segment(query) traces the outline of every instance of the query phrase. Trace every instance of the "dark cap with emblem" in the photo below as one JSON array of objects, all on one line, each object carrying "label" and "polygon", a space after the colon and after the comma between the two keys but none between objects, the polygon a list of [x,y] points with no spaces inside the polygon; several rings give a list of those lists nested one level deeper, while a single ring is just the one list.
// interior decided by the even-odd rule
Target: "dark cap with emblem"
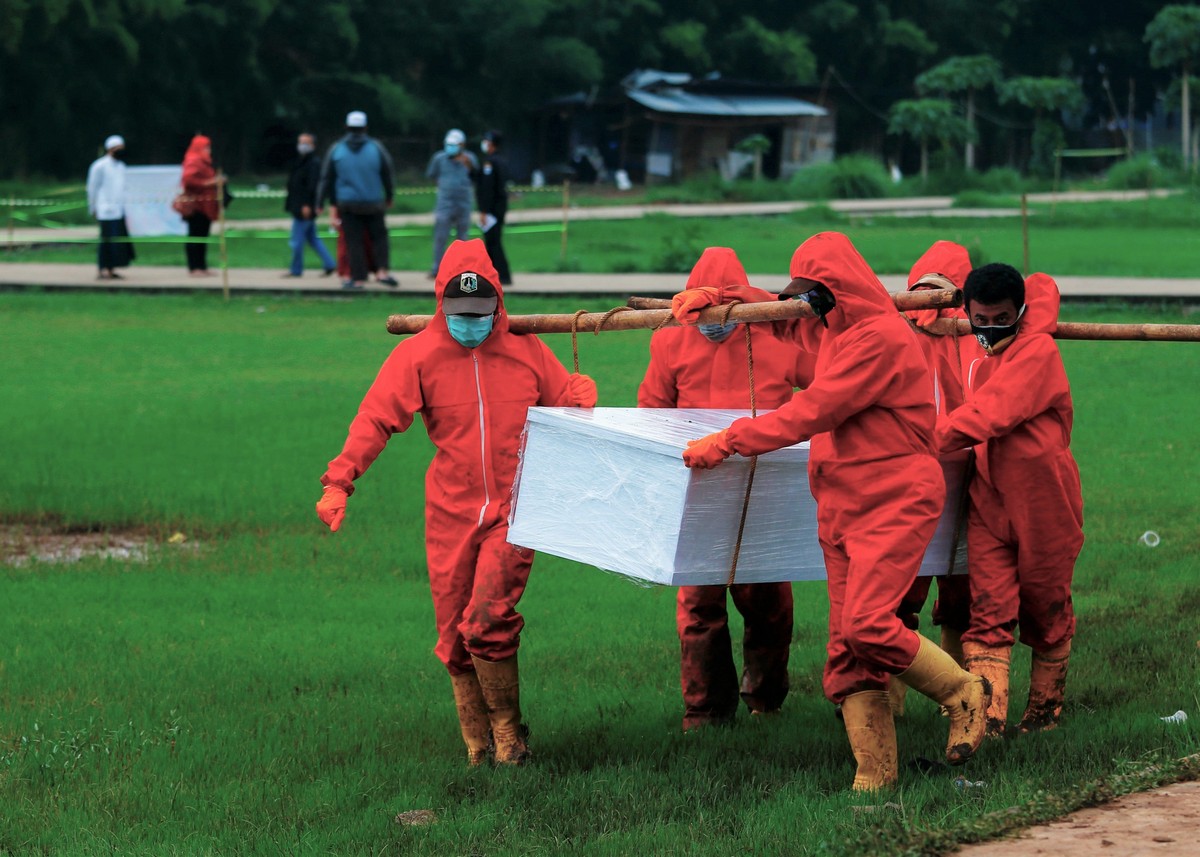
[{"label": "dark cap with emblem", "polygon": [[481,316],[494,314],[498,306],[498,292],[495,286],[481,275],[474,272],[463,272],[450,279],[443,294],[443,311],[449,315],[472,315]]}]

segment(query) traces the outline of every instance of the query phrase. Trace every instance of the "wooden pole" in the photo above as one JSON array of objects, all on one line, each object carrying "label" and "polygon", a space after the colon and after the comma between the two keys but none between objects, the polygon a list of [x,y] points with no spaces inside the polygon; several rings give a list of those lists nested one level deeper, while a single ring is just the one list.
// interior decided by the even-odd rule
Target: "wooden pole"
[{"label": "wooden pole", "polygon": [[[1106,341],[1161,341],[1200,342],[1200,325],[1174,324],[1141,324],[1137,323],[1119,324],[1060,322],[1052,335],[1055,339]],[[971,329],[967,319],[939,319],[920,329],[935,335],[971,335]]]},{"label": "wooden pole", "polygon": [[1020,206],[1021,210],[1023,252],[1023,275],[1028,276],[1030,271],[1029,248],[1028,210],[1026,193],[1022,193]]},{"label": "wooden pole", "polygon": [[[962,290],[958,289],[925,289],[917,291],[904,291],[890,294],[899,311],[918,309],[936,309],[963,306]],[[627,305],[636,309],[670,309],[671,299],[634,296],[628,299]]]},{"label": "wooden pole", "polygon": [[[512,315],[508,317],[509,329],[515,333],[571,333],[574,328],[581,332],[647,329],[678,325],[669,309],[636,310],[631,308],[620,307],[608,312],[591,312],[578,314]],[[742,323],[775,321],[815,317],[811,306],[801,301],[791,300],[741,304],[732,307],[718,306],[707,308],[699,313],[700,323]],[[399,334],[417,333],[428,325],[433,317],[425,315],[393,315],[388,318],[387,328],[390,333]]]},{"label": "wooden pole", "polygon": [[560,256],[560,262],[565,266],[567,259],[569,214],[570,192],[570,179],[564,179],[563,184],[562,207],[562,222]]},{"label": "wooden pole", "polygon": [[228,273],[228,262],[224,197],[224,185],[225,179],[223,174],[218,173],[216,187],[220,232],[220,250],[222,285],[223,296],[225,301],[230,301],[230,291]]}]

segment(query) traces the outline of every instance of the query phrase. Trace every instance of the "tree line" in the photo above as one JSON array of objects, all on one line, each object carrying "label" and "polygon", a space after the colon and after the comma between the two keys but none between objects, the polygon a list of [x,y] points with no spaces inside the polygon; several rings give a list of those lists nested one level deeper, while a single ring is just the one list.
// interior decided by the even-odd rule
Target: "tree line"
[{"label": "tree line", "polygon": [[953,149],[975,166],[1012,162],[1036,154],[1029,142],[1039,133],[1058,145],[1064,116],[1075,130],[1121,125],[1116,118],[1145,116],[1181,80],[1187,105],[1188,59],[1200,55],[1197,8],[1137,0],[1066,4],[1050,0],[763,0],[734,4],[705,0],[407,0],[391,3],[356,0],[0,0],[0,176],[76,176],[108,133],[125,134],[135,162],[174,162],[196,130],[212,134],[218,160],[231,172],[278,170],[299,130],[314,130],[329,140],[350,108],[367,110],[374,134],[437,146],[446,128],[530,130],[537,107],[566,92],[602,92],[637,67],[804,85],[838,103],[838,150],[884,152],[903,136]]}]

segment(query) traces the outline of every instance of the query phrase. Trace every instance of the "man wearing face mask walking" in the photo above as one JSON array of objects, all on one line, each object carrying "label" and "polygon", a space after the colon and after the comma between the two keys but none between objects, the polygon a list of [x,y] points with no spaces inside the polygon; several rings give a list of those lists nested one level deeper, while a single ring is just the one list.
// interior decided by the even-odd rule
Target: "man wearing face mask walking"
[{"label": "man wearing face mask walking", "polygon": [[472,175],[479,168],[476,156],[465,149],[466,137],[462,130],[455,128],[445,134],[443,149],[432,156],[428,165],[426,175],[437,184],[437,192],[434,215],[434,228],[432,252],[432,266],[428,278],[435,280],[452,228],[458,241],[468,239],[473,205],[473,188]]},{"label": "man wearing face mask walking", "polygon": [[297,157],[290,172],[284,209],[293,216],[289,245],[291,250],[291,261],[289,270],[283,277],[294,278],[302,277],[304,248],[307,244],[317,253],[322,263],[324,276],[329,276],[337,269],[335,261],[317,234],[316,218],[320,213],[314,206],[319,187],[321,164],[314,154],[315,148],[315,137],[309,133],[301,133],[297,139]]},{"label": "man wearing face mask walking", "polygon": [[[683,730],[733,722],[740,697],[753,715],[778,711],[788,692],[788,660],[793,624],[792,584],[786,583],[683,586],[677,592],[676,620],[681,652],[681,685],[685,706]],[[791,399],[794,389],[810,384],[816,356],[802,351],[796,343],[775,338],[767,325],[705,324],[694,327],[669,327],[655,332],[650,342],[650,362],[638,392],[639,408],[751,408],[747,335],[749,329],[753,358],[755,402],[757,409],[774,409]],[[747,275],[732,248],[707,247],[692,270],[686,288],[714,287],[750,290]],[[727,590],[744,620],[741,681],[735,669],[728,623]],[[759,299],[770,300],[775,296],[763,292]]]},{"label": "man wearing face mask walking", "polygon": [[98,248],[98,280],[121,279],[115,268],[127,267],[135,256],[132,244],[127,241],[129,235],[125,219],[125,186],[126,182],[125,141],[120,135],[111,135],[104,141],[105,154],[89,166],[86,185],[89,212],[97,219],[100,229],[100,242]]},{"label": "man wearing face mask walking", "polygon": [[425,543],[437,628],[435,652],[450,676],[469,764],[523,764],[530,755],[520,709],[517,652],[524,619],[516,609],[530,573],[533,553],[507,542],[510,495],[516,472],[522,431],[529,406],[593,407],[597,400],[596,384],[586,375],[570,375],[540,338],[510,332],[499,279],[481,240],[452,243],[443,260],[436,281],[437,311],[427,328],[398,344],[384,363],[351,424],[344,446],[321,478],[324,491],[316,514],[334,533],[340,529],[355,481],[366,472],[393,434],[407,430],[419,413],[436,451],[425,477]]},{"label": "man wearing face mask walking", "polygon": [[935,644],[904,625],[896,610],[915,578],[940,517],[946,493],[941,467],[934,453],[935,410],[932,377],[920,345],[871,268],[844,234],[829,231],[809,237],[793,254],[785,297],[804,299],[817,317],[776,323],[774,330],[818,355],[812,384],[772,413],[734,421],[730,427],[690,443],[682,458],[689,467],[718,467],[730,454],[757,455],[810,439],[809,486],[817,505],[818,537],[824,554],[829,602],[829,639],[822,685],[828,700],[840,706],[850,746],[858,766],[852,789],[868,791],[894,786],[898,776],[896,733],[887,688],[892,675],[947,708],[950,727],[945,753],[950,764],[964,764],[984,739],[984,715],[992,694],[987,680],[967,673]]}]

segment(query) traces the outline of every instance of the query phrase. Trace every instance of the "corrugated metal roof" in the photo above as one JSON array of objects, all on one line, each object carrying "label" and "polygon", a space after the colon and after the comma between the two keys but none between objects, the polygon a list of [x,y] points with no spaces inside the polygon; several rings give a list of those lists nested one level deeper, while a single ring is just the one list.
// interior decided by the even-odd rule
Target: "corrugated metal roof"
[{"label": "corrugated metal roof", "polygon": [[725,95],[701,94],[673,88],[663,88],[655,91],[628,89],[626,95],[640,104],[653,110],[666,113],[719,116],[760,117],[823,116],[828,114],[827,110],[813,103],[792,97],[763,95]]}]

